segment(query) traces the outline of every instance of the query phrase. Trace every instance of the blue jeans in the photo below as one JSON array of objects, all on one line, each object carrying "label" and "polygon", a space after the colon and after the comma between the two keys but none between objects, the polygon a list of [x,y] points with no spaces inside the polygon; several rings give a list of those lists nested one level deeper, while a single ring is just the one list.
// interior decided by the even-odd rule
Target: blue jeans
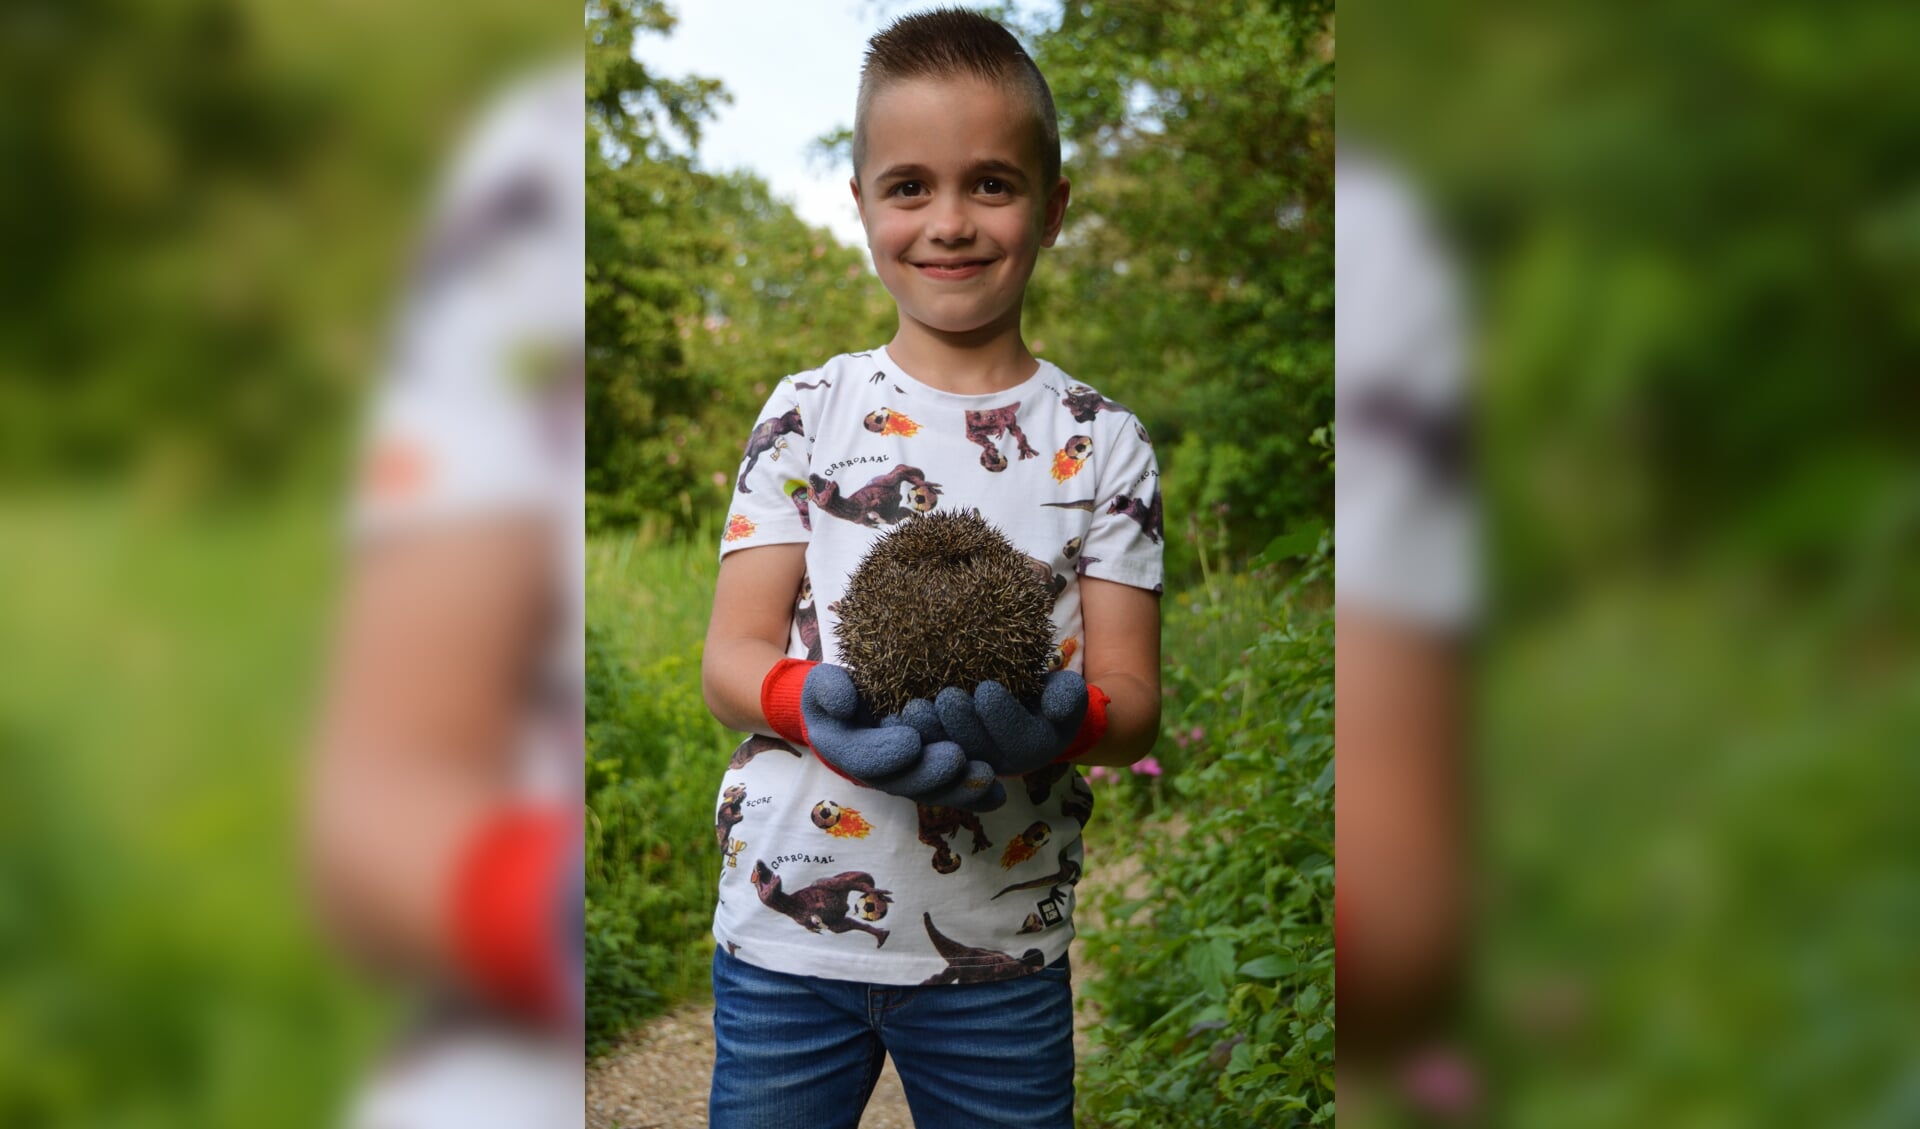
[{"label": "blue jeans", "polygon": [[1072,997],[1066,957],[1038,972],[1005,982],[924,987],[879,985],[770,972],[716,950],[713,965],[716,1054],[709,1113],[711,1129],[855,1129],[889,1053],[900,1077],[917,1129],[1073,1129]]}]

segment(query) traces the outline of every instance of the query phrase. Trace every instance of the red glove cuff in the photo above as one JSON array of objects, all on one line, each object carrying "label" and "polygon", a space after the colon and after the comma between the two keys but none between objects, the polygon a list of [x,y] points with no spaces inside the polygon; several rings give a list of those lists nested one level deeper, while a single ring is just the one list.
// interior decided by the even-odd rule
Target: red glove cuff
[{"label": "red glove cuff", "polygon": [[1073,761],[1087,752],[1103,737],[1107,729],[1107,708],[1111,698],[1097,686],[1087,684],[1088,710],[1073,741],[1055,762],[1060,763]]},{"label": "red glove cuff", "polygon": [[809,745],[801,705],[801,698],[806,678],[817,663],[803,659],[781,658],[768,672],[761,687],[760,700],[763,715],[776,734],[789,742],[802,746]]},{"label": "red glove cuff", "polygon": [[563,879],[561,871],[573,841],[581,834],[580,824],[561,808],[522,808],[504,810],[479,829],[455,867],[451,906],[452,940],[460,972],[484,997],[515,1012],[545,1022],[561,1020],[566,1004],[565,966],[556,905]]},{"label": "red glove cuff", "polygon": [[[810,748],[801,705],[801,698],[807,676],[818,663],[803,659],[782,658],[769,671],[763,682],[761,690],[761,707],[768,724],[778,736],[798,746]],[[817,755],[816,759],[840,777],[862,787],[867,785],[842,771],[830,761]]]}]

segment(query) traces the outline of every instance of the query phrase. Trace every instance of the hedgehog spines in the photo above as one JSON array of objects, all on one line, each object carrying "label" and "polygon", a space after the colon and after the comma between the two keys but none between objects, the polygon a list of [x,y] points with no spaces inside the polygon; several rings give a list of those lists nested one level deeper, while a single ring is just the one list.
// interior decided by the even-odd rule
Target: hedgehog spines
[{"label": "hedgehog spines", "polygon": [[939,511],[904,522],[875,543],[854,572],[841,603],[838,635],[843,659],[863,697],[878,716],[895,713],[913,698],[930,698],[949,685],[969,690],[989,679],[1003,683],[1020,699],[1037,695],[1052,653],[1051,590],[1039,577],[1032,561],[975,510]]}]

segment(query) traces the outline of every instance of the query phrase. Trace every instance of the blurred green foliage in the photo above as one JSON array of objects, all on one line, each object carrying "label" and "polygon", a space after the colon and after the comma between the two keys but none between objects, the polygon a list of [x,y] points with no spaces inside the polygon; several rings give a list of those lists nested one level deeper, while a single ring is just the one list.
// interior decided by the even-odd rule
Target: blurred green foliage
[{"label": "blurred green foliage", "polygon": [[352,1081],[365,1066],[390,1010],[329,952],[309,911],[296,840],[305,721],[320,666],[332,529],[309,510],[219,515],[176,524],[129,520],[122,499],[72,496],[4,506],[0,587],[32,598],[0,601],[0,630],[16,659],[0,684],[0,1052],[0,1124],[27,1126],[257,1127],[334,1125]]},{"label": "blurred green foliage", "polygon": [[12,171],[0,189],[0,252],[11,266],[0,283],[0,478],[37,483],[138,474],[157,493],[188,500],[272,489],[315,454],[334,455],[361,388],[378,367],[381,341],[427,212],[427,190],[480,101],[513,67],[544,64],[573,42],[564,23],[507,0],[463,4],[455,21],[440,4],[402,3],[323,8],[262,0],[35,2],[10,5],[0,47],[0,163]]},{"label": "blurred green foliage", "polygon": [[[1261,544],[1275,529],[1330,508],[1332,475],[1312,440],[1332,417],[1332,6],[1191,0],[1173,5],[1071,3],[1022,30],[1056,91],[1074,193],[1065,236],[1035,271],[1025,327],[1033,349],[1134,408],[1158,442],[1172,513],[1223,507],[1240,544]],[[709,81],[651,75],[624,52],[635,34],[668,33],[672,20],[661,0],[639,0],[589,9],[594,140],[589,185],[589,507],[597,528],[666,519],[684,529],[721,504],[738,465],[738,452],[773,381],[891,336],[896,315],[859,249],[842,248],[825,231],[807,228],[752,175],[706,173],[697,164],[699,125],[725,95]],[[1192,567],[1190,549],[1176,542],[1169,550],[1176,573]],[[825,147],[844,160],[844,135]]]},{"label": "blurred green foliage", "polygon": [[1481,700],[1480,831],[1488,864],[1480,929],[1478,1024],[1504,1124],[1572,1129],[1629,1124],[1897,1126],[1920,1119],[1910,1050],[1920,1039],[1920,976],[1907,941],[1920,927],[1919,841],[1909,799],[1920,791],[1920,672],[1884,639],[1866,645],[1776,601],[1764,588],[1709,574],[1664,582],[1620,581],[1586,594],[1570,612],[1513,629],[1489,655]]},{"label": "blurred green foliage", "polygon": [[[1491,529],[1504,607],[1514,612],[1595,578],[1700,552],[1774,561],[1818,577],[1865,555],[1910,554],[1920,517],[1908,501],[1920,484],[1920,390],[1910,378],[1920,351],[1912,288],[1920,262],[1919,163],[1903,135],[1920,103],[1901,45],[1920,33],[1920,11],[1903,4],[1665,6],[1642,24],[1601,5],[1551,5],[1526,11],[1475,1],[1436,5],[1377,3],[1352,12],[1363,51],[1340,94],[1348,139],[1387,148],[1420,183],[1453,232],[1478,294],[1486,480],[1501,518]],[[1910,624],[1920,605],[1913,589],[1886,593]]]},{"label": "blurred green foliage", "polygon": [[1484,650],[1477,765],[1486,890],[1477,1017],[1499,1125],[1906,1125],[1920,1120],[1912,1063],[1914,966],[1899,950],[1916,925],[1920,843],[1904,808],[1913,792],[1920,581],[1920,408],[1911,376],[1920,348],[1913,282],[1920,259],[1920,158],[1906,139],[1919,99],[1903,46],[1920,33],[1920,9],[1898,4],[1515,5],[1470,3],[1360,5],[1347,14],[1351,53],[1341,89],[1342,126],[1401,163],[1451,231],[1478,300],[1481,459],[1490,496],[1495,631]]}]

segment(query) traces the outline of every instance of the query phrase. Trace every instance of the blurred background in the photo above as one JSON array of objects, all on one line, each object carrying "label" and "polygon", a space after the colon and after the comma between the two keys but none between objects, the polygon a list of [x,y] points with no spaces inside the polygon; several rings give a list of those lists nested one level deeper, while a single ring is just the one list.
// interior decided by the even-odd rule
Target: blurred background
[{"label": "blurred background", "polygon": [[[1075,972],[1089,1048],[1080,1061],[1081,1125],[1279,1125],[1332,1118],[1331,595],[1326,559],[1332,500],[1333,6],[1231,0],[986,4],[1029,48],[1054,90],[1073,195],[1060,245],[1040,257],[1023,323],[1032,350],[1135,411],[1154,435],[1166,495],[1165,730],[1150,762],[1097,774]],[[697,680],[725,504],[756,414],[779,378],[890,339],[896,316],[850,223],[848,134],[864,41],[895,17],[932,5],[891,2],[674,4],[629,0],[588,6],[588,754],[587,947],[589,1048],[602,1062],[589,1084],[590,1124],[669,1122],[659,1096],[626,1087],[646,1073],[653,1018],[682,1004],[695,1020],[707,994],[715,881],[714,812],[723,764],[736,741],[706,714]],[[674,1067],[701,1103],[711,1059],[692,1054]]]},{"label": "blurred background", "polygon": [[1478,848],[1473,991],[1460,1023],[1488,1101],[1453,1105],[1455,1122],[1527,1126],[1920,1124],[1918,969],[1908,942],[1920,924],[1920,834],[1909,810],[1920,776],[1920,669],[1914,649],[1920,591],[1920,412],[1916,412],[1916,265],[1920,263],[1920,157],[1906,139],[1920,95],[1903,54],[1920,28],[1913,6],[1686,3],[1646,7],[1456,3],[1350,5],[1340,95],[1341,143],[1363,142],[1391,159],[1445,233],[1466,284],[1481,485],[1488,506],[1487,587],[1474,690],[1471,831]]},{"label": "blurred background", "polygon": [[496,90],[524,69],[578,48],[573,15],[505,1],[326,6],[243,0],[12,4],[0,19],[0,159],[7,167],[0,226],[7,269],[0,321],[0,629],[10,660],[0,681],[0,1124],[30,1126],[315,1126],[336,1124],[347,1089],[391,1033],[393,1007],[349,974],[319,939],[299,865],[299,803],[341,561],[346,508],[366,399],[387,360],[398,305],[418,260],[433,192],[460,137]]}]

